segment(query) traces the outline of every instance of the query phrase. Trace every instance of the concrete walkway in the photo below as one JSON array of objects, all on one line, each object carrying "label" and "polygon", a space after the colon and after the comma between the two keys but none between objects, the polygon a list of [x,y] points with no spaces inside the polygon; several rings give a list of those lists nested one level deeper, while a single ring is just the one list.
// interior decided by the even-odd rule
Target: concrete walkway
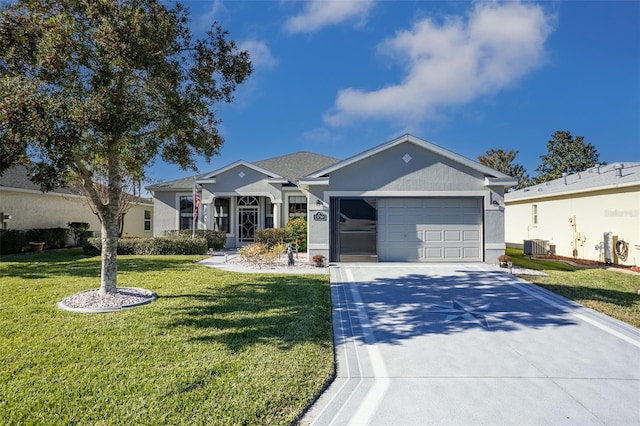
[{"label": "concrete walkway", "polygon": [[302,419],[301,424],[324,425],[545,425],[569,424],[582,425],[640,425],[640,330],[595,312],[484,264],[461,265],[365,264],[359,265],[341,265],[331,268],[334,332],[337,362],[337,378]]}]

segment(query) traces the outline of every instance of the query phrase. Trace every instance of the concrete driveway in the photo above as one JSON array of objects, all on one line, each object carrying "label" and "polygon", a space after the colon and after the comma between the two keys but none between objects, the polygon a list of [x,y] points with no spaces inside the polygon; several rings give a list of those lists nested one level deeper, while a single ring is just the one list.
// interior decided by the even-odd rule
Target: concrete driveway
[{"label": "concrete driveway", "polygon": [[499,425],[525,424],[538,425],[579,424],[640,425],[640,330],[590,310],[484,264],[423,265],[422,264],[382,264],[340,265],[331,269],[334,331],[337,362],[337,378],[302,420],[302,424],[325,425]]}]

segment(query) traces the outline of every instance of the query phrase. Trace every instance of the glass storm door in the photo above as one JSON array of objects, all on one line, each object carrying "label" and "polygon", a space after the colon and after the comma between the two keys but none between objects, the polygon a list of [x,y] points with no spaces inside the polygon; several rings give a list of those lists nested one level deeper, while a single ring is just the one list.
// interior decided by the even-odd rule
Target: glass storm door
[{"label": "glass storm door", "polygon": [[254,242],[255,234],[258,222],[258,198],[253,196],[243,196],[238,199],[238,241],[241,243],[250,243]]}]

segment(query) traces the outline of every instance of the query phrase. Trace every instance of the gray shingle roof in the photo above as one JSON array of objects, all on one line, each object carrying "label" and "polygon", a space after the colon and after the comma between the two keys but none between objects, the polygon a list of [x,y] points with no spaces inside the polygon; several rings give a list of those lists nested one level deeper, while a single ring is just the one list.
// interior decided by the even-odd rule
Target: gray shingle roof
[{"label": "gray shingle roof", "polygon": [[[40,186],[35,184],[29,180],[28,172],[26,166],[15,166],[5,171],[0,177],[0,186],[10,188],[32,190],[40,191]],[[63,187],[61,188],[57,188],[51,191],[52,193],[77,194],[78,192],[68,187]]]},{"label": "gray shingle roof", "polygon": [[[586,192],[598,189],[605,189],[629,186],[640,185],[640,162],[626,162],[624,163],[614,163],[598,167],[594,167],[582,172],[569,175],[564,178],[560,178],[522,189],[505,194],[505,202],[520,200],[556,196],[567,194]],[[619,164],[623,167],[618,171],[616,168]]]},{"label": "gray shingle roof", "polygon": [[309,152],[299,152],[263,160],[252,163],[257,166],[275,173],[294,183],[306,176],[341,161],[340,159]]},{"label": "gray shingle roof", "polygon": [[[250,163],[250,164],[269,171],[275,174],[283,177],[293,183],[296,183],[299,179],[312,173],[327,167],[340,161],[339,159],[309,152],[298,152],[294,153],[270,158]],[[189,189],[193,187],[194,175],[170,181],[158,183],[147,187],[148,190],[180,190]],[[205,173],[195,175],[196,179],[202,179],[212,176],[218,171],[216,170]]]},{"label": "gray shingle roof", "polygon": [[[19,165],[6,170],[0,177],[0,187],[16,189],[40,191],[40,186],[35,184],[29,180],[28,169],[24,166]],[[81,197],[82,191],[79,187],[75,188],[66,186],[53,189],[47,193],[75,195]],[[151,200],[147,198],[130,195],[132,200],[138,203],[147,204],[152,204]]]}]

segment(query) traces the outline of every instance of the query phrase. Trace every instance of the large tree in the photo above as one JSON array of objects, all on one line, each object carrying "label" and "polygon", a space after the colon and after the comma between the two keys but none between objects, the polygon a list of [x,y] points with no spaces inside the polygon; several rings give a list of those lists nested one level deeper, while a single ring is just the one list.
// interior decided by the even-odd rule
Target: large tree
[{"label": "large tree", "polygon": [[540,165],[535,170],[540,172],[536,179],[536,183],[541,183],[562,177],[563,172],[570,174],[580,172],[592,167],[599,162],[599,155],[596,148],[592,144],[584,142],[583,136],[577,136],[574,138],[569,131],[562,131],[558,130],[552,135],[552,139],[547,142],[547,153],[540,157],[542,161]]},{"label": "large tree", "polygon": [[118,227],[124,185],[131,180],[142,181],[146,167],[158,156],[183,168],[195,168],[196,155],[209,159],[217,153],[223,141],[217,131],[218,120],[212,106],[219,102],[231,102],[236,87],[250,75],[252,69],[247,52],[241,52],[216,23],[202,39],[193,38],[188,26],[188,11],[180,5],[170,8],[152,0],[22,0],[3,6],[0,17],[0,173],[18,163],[29,167],[32,180],[47,191],[72,181],[82,185],[102,223],[102,250],[101,293],[116,292]]},{"label": "large tree", "polygon": [[515,189],[520,189],[530,185],[532,181],[523,166],[514,162],[518,152],[513,150],[505,151],[501,149],[490,149],[485,154],[478,156],[478,162],[493,169],[517,179],[518,183]]}]

